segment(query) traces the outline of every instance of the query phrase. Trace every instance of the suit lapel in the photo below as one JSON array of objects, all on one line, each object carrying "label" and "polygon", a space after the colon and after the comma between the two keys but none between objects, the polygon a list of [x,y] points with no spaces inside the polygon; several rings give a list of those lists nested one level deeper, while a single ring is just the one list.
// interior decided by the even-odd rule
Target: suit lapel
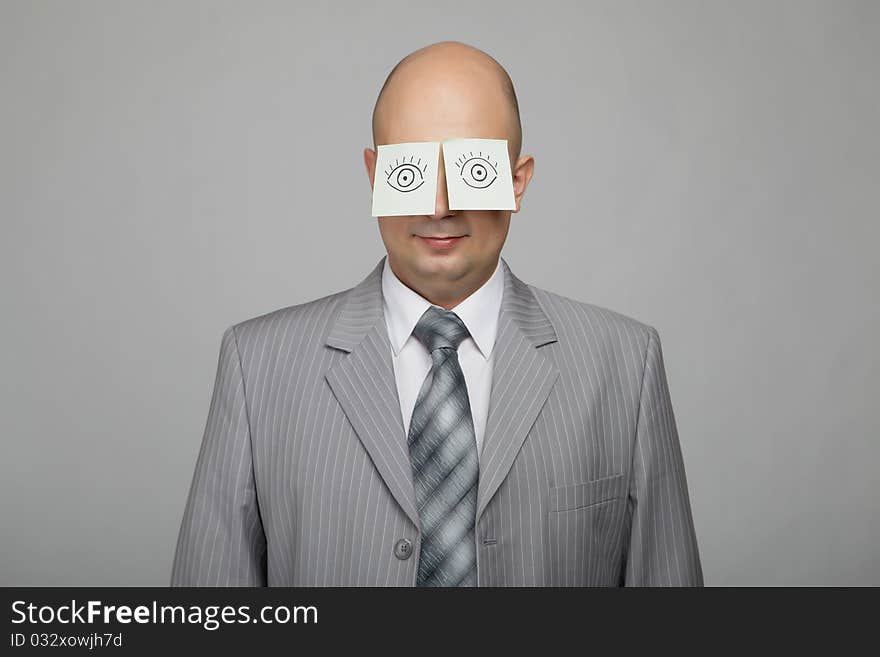
[{"label": "suit lapel", "polygon": [[493,347],[494,359],[489,410],[482,451],[477,506],[477,520],[509,472],[516,456],[559,375],[557,365],[538,348],[557,340],[556,332],[528,286],[513,274],[506,262],[502,257],[505,282],[495,346]]},{"label": "suit lapel", "polygon": [[416,526],[420,526],[416,504],[411,465],[404,431],[391,354],[391,348],[384,317],[381,278],[384,256],[370,274],[348,292],[338,315],[326,339],[326,344],[350,353],[332,367],[325,376],[338,401],[391,493]]},{"label": "suit lapel", "polygon": [[[328,346],[348,352],[325,375],[334,394],[391,493],[416,526],[420,526],[409,455],[403,425],[383,307],[381,277],[386,255],[357,286],[347,292],[326,340]],[[501,258],[504,275],[504,288],[494,352],[494,361],[489,409],[482,453],[477,505],[477,520],[507,475],[518,452],[558,376],[557,366],[538,348],[557,339],[555,331],[528,286],[513,274],[505,260]]]}]

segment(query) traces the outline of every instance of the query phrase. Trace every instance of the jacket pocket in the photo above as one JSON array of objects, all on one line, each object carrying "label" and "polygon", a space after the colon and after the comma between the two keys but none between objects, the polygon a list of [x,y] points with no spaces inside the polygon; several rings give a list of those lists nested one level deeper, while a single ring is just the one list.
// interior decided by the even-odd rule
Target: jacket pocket
[{"label": "jacket pocket", "polygon": [[624,473],[620,473],[582,483],[551,487],[549,497],[549,510],[557,512],[571,510],[594,505],[611,500],[622,497],[626,494],[626,479]]}]

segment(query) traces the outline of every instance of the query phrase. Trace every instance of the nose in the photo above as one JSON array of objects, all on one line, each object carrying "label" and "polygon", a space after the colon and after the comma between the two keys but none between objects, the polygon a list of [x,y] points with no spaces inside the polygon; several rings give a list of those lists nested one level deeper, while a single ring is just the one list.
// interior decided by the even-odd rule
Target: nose
[{"label": "nose", "polygon": [[442,219],[442,218],[455,215],[454,211],[450,211],[446,183],[445,166],[443,158],[443,153],[441,147],[439,157],[437,187],[435,201],[435,209],[434,214],[428,216],[433,219]]}]

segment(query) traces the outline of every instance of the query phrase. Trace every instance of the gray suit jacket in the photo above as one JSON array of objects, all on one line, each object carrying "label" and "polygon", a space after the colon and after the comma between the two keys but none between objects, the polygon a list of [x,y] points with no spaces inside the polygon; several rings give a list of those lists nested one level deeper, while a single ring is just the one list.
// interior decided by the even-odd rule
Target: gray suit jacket
[{"label": "gray suit jacket", "polygon": [[[171,576],[172,586],[414,586],[421,533],[382,304],[381,273],[385,257],[353,288],[243,321],[224,330],[208,419],[182,520]],[[703,580],[682,458],[657,329],[605,308],[573,300],[520,281],[503,258],[504,286],[484,447],[480,459],[477,513],[477,565],[479,586],[700,586]],[[411,541],[410,557],[395,547],[404,539]]]}]

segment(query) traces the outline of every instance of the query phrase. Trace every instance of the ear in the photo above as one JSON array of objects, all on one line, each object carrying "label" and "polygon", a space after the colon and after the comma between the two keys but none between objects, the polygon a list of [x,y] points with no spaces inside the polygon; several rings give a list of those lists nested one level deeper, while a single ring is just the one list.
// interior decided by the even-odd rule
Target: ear
[{"label": "ear", "polygon": [[519,158],[512,172],[512,177],[516,208],[513,212],[515,213],[520,211],[521,204],[521,200],[532,177],[534,169],[534,158],[528,154]]},{"label": "ear", "polygon": [[371,187],[373,189],[376,160],[377,158],[377,152],[371,148],[366,148],[363,153],[364,161]]}]

